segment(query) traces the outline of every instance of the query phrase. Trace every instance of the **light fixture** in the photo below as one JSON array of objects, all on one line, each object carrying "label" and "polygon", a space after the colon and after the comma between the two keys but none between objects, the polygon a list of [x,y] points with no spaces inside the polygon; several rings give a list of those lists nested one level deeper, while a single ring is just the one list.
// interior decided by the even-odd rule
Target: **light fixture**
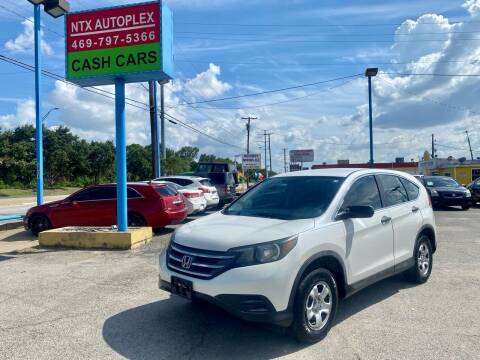
[{"label": "light fixture", "polygon": [[378,68],[367,68],[365,72],[365,76],[370,77],[376,76],[378,72]]},{"label": "light fixture", "polygon": [[42,4],[42,3],[46,0],[26,0],[29,1],[31,4],[36,5]]},{"label": "light fixture", "polygon": [[158,81],[159,85],[164,85],[168,83],[169,83],[170,80],[160,80]]},{"label": "light fixture", "polygon": [[44,5],[44,10],[50,15],[55,18],[57,18],[66,14],[70,9],[70,4],[65,0],[45,0],[43,1]]}]

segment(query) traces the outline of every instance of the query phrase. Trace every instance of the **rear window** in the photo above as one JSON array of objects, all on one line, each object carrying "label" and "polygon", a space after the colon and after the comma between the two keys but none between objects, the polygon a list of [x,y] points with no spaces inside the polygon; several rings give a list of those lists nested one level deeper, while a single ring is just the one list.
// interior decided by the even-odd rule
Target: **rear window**
[{"label": "rear window", "polygon": [[211,181],[207,179],[203,179],[198,181],[200,182],[200,183],[205,186],[213,186],[211,182],[209,182]]},{"label": "rear window", "polygon": [[173,189],[168,186],[164,186],[160,187],[157,187],[155,188],[156,192],[162,196],[173,196],[177,195],[177,192]]},{"label": "rear window", "polygon": [[227,183],[226,178],[226,173],[209,173],[208,175],[212,183],[217,185],[221,184],[225,184]]}]

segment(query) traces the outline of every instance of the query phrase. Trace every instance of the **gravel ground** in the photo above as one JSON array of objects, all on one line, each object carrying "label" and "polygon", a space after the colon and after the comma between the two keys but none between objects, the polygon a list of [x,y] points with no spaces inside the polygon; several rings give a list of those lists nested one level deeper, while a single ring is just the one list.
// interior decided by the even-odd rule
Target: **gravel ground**
[{"label": "gravel ground", "polygon": [[269,359],[273,358],[376,359],[479,359],[480,348],[480,209],[472,209],[468,212],[453,210],[436,212],[440,244],[435,255],[432,276],[427,284],[413,287],[400,276],[385,280],[358,293],[341,304],[336,323],[327,337],[322,342],[309,346],[299,345],[280,329],[243,322],[211,306],[195,306],[158,289],[157,256],[161,248],[167,243],[171,229],[157,235],[152,243],[137,251],[35,251],[25,254],[0,256],[0,359],[187,359]]}]

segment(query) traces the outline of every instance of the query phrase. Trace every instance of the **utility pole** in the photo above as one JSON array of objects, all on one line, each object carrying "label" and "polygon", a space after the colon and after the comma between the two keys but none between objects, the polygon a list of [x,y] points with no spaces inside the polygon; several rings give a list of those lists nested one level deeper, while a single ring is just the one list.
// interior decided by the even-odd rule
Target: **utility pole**
[{"label": "utility pole", "polygon": [[152,178],[157,178],[160,176],[159,161],[159,155],[158,132],[157,109],[156,85],[155,81],[149,81],[149,94],[150,116],[151,144],[152,168]]},{"label": "utility pole", "polygon": [[287,173],[287,167],[286,154],[286,150],[288,149],[284,148],[283,147],[284,161],[284,172]]},{"label": "utility pole", "polygon": [[432,149],[431,153],[432,157],[432,159],[435,159],[435,146],[434,141],[435,143],[434,134],[432,134],[432,143],[431,145]]},{"label": "utility pole", "polygon": [[[165,117],[164,96],[164,85],[168,83],[168,79],[163,81],[159,81],[160,87],[160,106],[161,114],[160,112],[161,128],[161,135],[160,152],[161,160],[165,161],[166,159],[166,153],[165,132]],[[162,166],[161,171],[160,170],[161,175],[166,175],[165,171]]]},{"label": "utility pole", "polygon": [[370,167],[374,168],[373,142],[373,128],[372,105],[372,89],[371,78],[377,75],[378,71],[378,68],[367,68],[365,74],[365,75],[368,79],[369,111],[369,125],[370,153],[370,157],[369,164],[370,162]]},{"label": "utility pole", "polygon": [[269,155],[269,159],[270,171],[270,175],[272,172],[272,168],[271,151],[271,143],[270,139],[271,135],[269,132],[268,137],[268,141]]},{"label": "utility pole", "polygon": [[257,118],[258,117],[253,117],[250,116],[246,117],[242,117],[242,120],[247,120],[246,128],[247,130],[247,154],[249,154],[250,146],[250,134],[251,124],[251,120],[256,120]]},{"label": "utility pole", "polygon": [[466,130],[465,133],[466,133],[469,147],[471,158],[472,162],[474,160],[473,153],[470,140],[468,132],[468,130]]}]

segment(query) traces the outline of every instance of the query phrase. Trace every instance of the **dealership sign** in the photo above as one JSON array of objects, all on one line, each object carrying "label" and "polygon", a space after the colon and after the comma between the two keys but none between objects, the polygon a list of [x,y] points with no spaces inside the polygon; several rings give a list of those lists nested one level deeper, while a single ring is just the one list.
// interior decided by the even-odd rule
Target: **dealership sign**
[{"label": "dealership sign", "polygon": [[290,162],[294,163],[313,162],[314,160],[314,150],[312,149],[309,149],[305,150],[290,150],[289,154],[290,158]]},{"label": "dealership sign", "polygon": [[246,154],[242,155],[242,166],[243,170],[257,169],[261,169],[261,155],[259,154]]},{"label": "dealership sign", "polygon": [[136,82],[171,79],[173,74],[172,30],[173,26],[171,10],[159,1],[66,14],[66,76],[68,80],[83,86],[88,86],[113,84],[115,78],[122,78],[126,82]]}]

